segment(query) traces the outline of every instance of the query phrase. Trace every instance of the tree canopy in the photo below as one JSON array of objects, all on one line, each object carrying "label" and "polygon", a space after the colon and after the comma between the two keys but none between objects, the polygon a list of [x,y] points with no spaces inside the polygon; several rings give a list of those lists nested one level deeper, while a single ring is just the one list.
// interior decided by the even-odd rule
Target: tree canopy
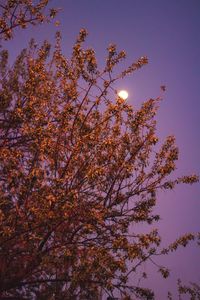
[{"label": "tree canopy", "polygon": [[[104,69],[99,70],[93,48],[84,49],[84,42],[87,35],[86,29],[82,29],[74,45],[71,57],[67,59],[61,50],[61,34],[57,32],[55,48],[46,41],[40,47],[32,40],[27,48],[20,53],[12,67],[8,65],[9,53],[3,49],[0,54],[0,221],[0,294],[3,299],[59,299],[98,299],[103,294],[114,297],[115,293],[123,299],[154,299],[153,291],[132,283],[129,278],[138,278],[138,272],[145,261],[153,261],[154,256],[168,253],[175,250],[180,245],[184,246],[195,237],[191,233],[180,238],[165,249],[160,248],[161,238],[157,230],[149,226],[143,234],[135,231],[134,224],[145,223],[150,226],[160,220],[154,212],[159,189],[172,189],[179,183],[192,183],[198,180],[197,175],[185,176],[172,180],[169,175],[175,170],[178,151],[174,136],[169,136],[158,150],[155,117],[161,98],[149,99],[137,110],[117,95],[115,88],[115,82],[136,71],[148,62],[146,57],[141,57],[128,68],[116,75],[113,69],[127,56],[123,50],[118,52],[115,45],[110,45],[107,50],[107,57]],[[20,1],[17,5],[37,16],[41,16],[39,11],[45,7],[48,1],[40,1],[35,12],[30,1]],[[7,28],[14,29],[15,25],[7,25],[7,14],[3,14],[1,35],[4,39],[12,36]],[[167,277],[169,272],[165,267],[157,266],[163,277]],[[7,5],[13,9],[16,1],[7,1]],[[13,17],[22,28],[21,17]],[[143,272],[142,277],[146,278],[147,274]]]},{"label": "tree canopy", "polygon": [[24,29],[31,24],[32,25],[37,25],[46,21],[49,21],[50,18],[54,18],[56,16],[57,10],[53,8],[49,10],[47,14],[45,10],[48,4],[49,0],[39,0],[35,1],[31,0],[7,0],[2,4],[1,2],[0,7],[1,12],[0,21],[0,38],[7,40],[13,38],[13,30],[19,27]]}]

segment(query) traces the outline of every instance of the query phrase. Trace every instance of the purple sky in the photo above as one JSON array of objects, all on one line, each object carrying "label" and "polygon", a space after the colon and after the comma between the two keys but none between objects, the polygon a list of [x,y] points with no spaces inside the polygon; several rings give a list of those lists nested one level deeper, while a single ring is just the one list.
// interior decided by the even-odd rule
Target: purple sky
[{"label": "purple sky", "polygon": [[[128,89],[130,96],[128,101],[138,107],[145,99],[158,96],[160,92],[160,85],[164,84],[168,87],[157,118],[159,135],[162,139],[167,135],[172,134],[176,136],[178,145],[180,149],[180,158],[176,174],[199,173],[200,161],[200,141],[199,137],[200,111],[200,0],[126,0],[122,1],[116,0],[53,0],[52,5],[63,9],[56,19],[61,20],[61,25],[57,28],[52,25],[37,27],[21,32],[15,41],[15,48],[11,50],[13,58],[21,48],[26,46],[30,37],[34,37],[38,40],[48,39],[52,42],[56,30],[61,29],[63,36],[63,43],[66,54],[70,53],[71,47],[81,27],[87,28],[89,35],[87,44],[95,48],[100,65],[103,65],[107,47],[109,43],[116,43],[119,49],[126,49],[129,63],[141,56],[147,55],[150,63],[140,71],[120,82],[118,88]],[[199,231],[200,223],[199,215],[200,211],[200,184],[190,186],[180,186],[174,191],[160,194],[158,208],[162,218],[160,225],[160,230],[163,235],[163,243],[171,242],[179,235],[189,231],[195,232]],[[162,260],[167,265],[174,270],[170,279],[166,281],[154,274],[149,281],[151,285],[157,289],[156,299],[166,299],[166,290],[173,289],[175,285],[174,281],[180,276],[185,282],[190,281],[200,282],[200,249],[193,246],[178,252]]]}]

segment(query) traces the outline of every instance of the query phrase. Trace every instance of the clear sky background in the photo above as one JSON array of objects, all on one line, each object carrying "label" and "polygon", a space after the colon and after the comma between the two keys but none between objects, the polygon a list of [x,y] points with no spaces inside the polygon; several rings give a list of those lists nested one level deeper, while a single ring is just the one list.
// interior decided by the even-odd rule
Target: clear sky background
[{"label": "clear sky background", "polygon": [[[174,134],[177,139],[177,143],[180,149],[180,158],[176,175],[195,173],[200,174],[200,136],[199,132],[200,126],[200,0],[85,0],[52,0],[50,5],[63,8],[56,19],[62,23],[58,28],[53,25],[45,25],[20,32],[20,37],[16,32],[15,47],[13,47],[13,41],[7,44],[13,59],[22,47],[26,47],[29,39],[33,37],[40,41],[46,39],[53,41],[56,30],[61,30],[63,37],[63,48],[67,56],[70,52],[76,36],[81,28],[86,28],[90,34],[86,44],[95,48],[99,64],[103,66],[108,44],[113,43],[117,44],[119,49],[126,49],[129,63],[144,55],[148,56],[149,64],[133,75],[120,82],[118,88],[126,89],[130,95],[128,101],[137,108],[145,100],[151,97],[157,97],[160,93],[160,85],[166,85],[167,89],[157,117],[158,123],[158,132],[162,141],[166,135]],[[160,193],[157,209],[161,215],[162,219],[159,226],[164,246],[180,235],[190,231],[195,232],[200,231],[200,183],[192,186],[179,186],[175,191]],[[166,290],[174,289],[176,278],[181,277],[184,282],[192,281],[200,282],[200,249],[193,245],[174,254],[160,260],[173,270],[169,280],[162,280],[156,272],[150,277],[148,285],[156,289],[156,299],[166,299]],[[144,266],[145,271],[152,270],[152,267]]]}]

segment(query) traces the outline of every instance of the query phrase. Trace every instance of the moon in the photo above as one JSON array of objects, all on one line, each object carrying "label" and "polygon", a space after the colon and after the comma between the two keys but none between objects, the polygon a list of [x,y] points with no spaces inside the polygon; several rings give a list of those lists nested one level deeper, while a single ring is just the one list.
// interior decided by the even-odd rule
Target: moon
[{"label": "moon", "polygon": [[118,93],[118,95],[121,99],[126,100],[128,97],[128,92],[125,90],[120,90]]}]

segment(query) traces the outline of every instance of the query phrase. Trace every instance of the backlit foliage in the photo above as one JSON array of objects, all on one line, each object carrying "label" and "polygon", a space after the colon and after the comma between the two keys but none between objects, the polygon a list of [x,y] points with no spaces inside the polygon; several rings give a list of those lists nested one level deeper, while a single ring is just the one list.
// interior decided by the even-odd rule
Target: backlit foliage
[{"label": "backlit foliage", "polygon": [[[8,51],[1,50],[0,71],[0,233],[0,297],[14,297],[14,299],[97,299],[103,293],[113,297],[116,292],[123,299],[154,299],[153,292],[138,285],[138,276],[140,268],[145,261],[153,261],[155,255],[166,254],[194,238],[192,234],[181,238],[167,248],[161,251],[159,246],[161,239],[156,229],[146,226],[146,232],[138,233],[134,225],[142,223],[153,224],[159,220],[159,216],[154,214],[158,189],[172,189],[179,183],[192,183],[198,181],[196,176],[179,178],[173,181],[167,178],[175,170],[175,163],[178,158],[178,150],[173,136],[169,136],[157,153],[155,146],[158,141],[155,117],[161,99],[149,99],[137,110],[116,95],[114,85],[116,81],[135,71],[147,63],[147,57],[142,57],[123,72],[113,77],[115,66],[125,58],[125,52],[117,52],[115,44],[109,46],[106,64],[103,70],[98,70],[94,49],[83,49],[83,43],[86,37],[86,31],[82,29],[74,46],[71,58],[66,58],[61,51],[61,37],[57,32],[55,49],[51,50],[51,45],[46,41],[39,49],[32,40],[28,48],[22,51],[11,68],[8,64]],[[158,270],[165,278],[170,271],[159,265]],[[7,38],[7,30],[2,35]],[[147,274],[143,272],[142,277],[146,278]],[[25,3],[29,6],[29,1],[20,1]]]}]

